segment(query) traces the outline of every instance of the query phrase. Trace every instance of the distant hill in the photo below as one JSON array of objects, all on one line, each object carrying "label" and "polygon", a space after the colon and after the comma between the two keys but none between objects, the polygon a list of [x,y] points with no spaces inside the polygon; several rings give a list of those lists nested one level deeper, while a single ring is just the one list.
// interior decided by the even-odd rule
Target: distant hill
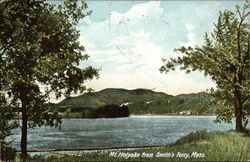
[{"label": "distant hill", "polygon": [[184,111],[189,111],[193,114],[212,114],[213,112],[209,101],[210,99],[208,94],[203,92],[199,93],[182,94],[175,96],[169,95],[162,92],[155,92],[151,90],[147,89],[136,89],[132,90],[111,88],[109,88],[96,92],[88,93],[75,97],[67,98],[56,105],[65,109],[66,107],[73,108],[77,108],[78,111],[86,109],[88,107],[94,109],[103,106],[112,104],[121,105],[127,105],[131,114],[155,114],[172,113],[176,113]]},{"label": "distant hill", "polygon": [[200,97],[204,97],[205,98],[210,96],[206,93],[204,92],[200,92],[198,93],[192,93],[186,94],[182,94],[175,96],[176,98],[185,99],[194,99]]},{"label": "distant hill", "polygon": [[173,96],[160,92],[155,92],[151,90],[145,89],[140,89],[130,90],[122,89],[108,88],[97,92],[88,93],[75,97],[71,97],[67,98],[59,103],[58,102],[58,106],[73,106],[94,107],[98,107],[109,104],[117,104],[119,105],[125,102],[130,102],[147,101],[163,99],[173,97]]},{"label": "distant hill", "polygon": [[127,102],[137,102],[142,101],[147,102],[147,101],[163,99],[168,98],[173,96],[169,95],[168,95],[164,93],[156,92],[146,89],[136,89],[134,90],[118,89],[109,88],[95,93],[95,96],[108,104],[121,104]]},{"label": "distant hill", "polygon": [[95,108],[108,104],[104,101],[103,101],[97,97],[95,93],[88,93],[75,97],[70,97],[65,99],[57,104],[57,106],[61,106],[78,107],[97,107]]}]

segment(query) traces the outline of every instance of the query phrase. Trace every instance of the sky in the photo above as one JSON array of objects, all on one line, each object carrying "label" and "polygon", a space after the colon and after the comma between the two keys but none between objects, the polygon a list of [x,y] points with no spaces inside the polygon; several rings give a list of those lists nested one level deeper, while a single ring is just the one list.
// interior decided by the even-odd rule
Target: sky
[{"label": "sky", "polygon": [[243,5],[245,1],[173,1],[87,1],[89,6],[88,10],[92,10],[93,14],[83,19],[77,26],[80,31],[80,43],[85,46],[86,52],[90,57],[88,61],[81,62],[80,66],[83,67],[90,65],[101,69],[99,79],[95,79],[86,83],[87,87],[98,91],[105,88],[124,88],[128,89],[145,88],[173,95],[201,92],[216,86],[209,77],[205,78],[201,72],[194,72],[187,74],[183,71],[177,70],[166,74],[160,73],[159,68],[163,65],[162,58],[178,57],[178,54],[172,51],[180,46],[192,47],[202,44],[205,32],[211,33],[220,11],[229,10],[235,11],[235,5]]}]

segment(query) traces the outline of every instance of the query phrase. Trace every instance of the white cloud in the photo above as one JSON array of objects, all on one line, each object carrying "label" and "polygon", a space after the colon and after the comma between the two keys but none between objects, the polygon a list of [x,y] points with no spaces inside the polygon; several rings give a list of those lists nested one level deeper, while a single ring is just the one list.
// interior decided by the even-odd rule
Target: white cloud
[{"label": "white cloud", "polygon": [[188,31],[193,31],[195,28],[196,27],[192,24],[186,24],[185,26]]},{"label": "white cloud", "polygon": [[186,37],[188,40],[188,41],[184,43],[180,43],[181,45],[182,46],[187,47],[191,46],[189,47],[195,47],[196,43],[197,45],[196,38],[196,33],[194,32],[195,26],[192,24],[187,24],[185,25],[187,32]]},{"label": "white cloud", "polygon": [[[135,74],[127,74],[127,73],[105,75],[101,76],[100,79],[91,81],[86,84],[91,87],[95,87],[96,92],[97,91],[106,88],[111,88],[109,87],[118,88],[122,88],[133,89],[140,88],[155,89],[155,91],[159,91],[168,93],[169,94],[176,95],[181,93],[200,92],[205,90],[208,89],[208,84],[210,88],[211,87],[215,85],[210,81],[201,82],[200,80],[193,79],[190,75],[183,73],[185,72],[171,73],[167,75],[166,75],[158,73],[144,72],[146,71],[139,73],[139,71]],[[196,73],[196,75],[200,75],[201,79],[203,77],[200,73]]]},{"label": "white cloud", "polygon": [[160,46],[156,45],[152,40],[151,42],[151,36],[150,34],[145,32],[143,29],[139,29],[139,30],[129,34],[128,36],[120,36],[115,38],[113,43],[110,43],[108,46],[111,48],[116,48],[119,52],[122,55],[132,62],[137,63],[142,63],[149,66],[155,65],[157,62],[161,61],[162,56],[163,58],[163,53]]},{"label": "white cloud", "polygon": [[[160,6],[161,2],[159,1],[152,1],[134,5],[127,13],[121,13],[114,11],[110,13],[110,17],[103,21],[99,22],[91,23],[86,26],[82,26],[82,35],[91,48],[88,52],[96,66],[102,67],[102,71],[100,73],[100,79],[89,82],[87,85],[97,90],[111,87],[116,88],[126,88],[130,89],[139,88],[156,88],[157,91],[163,91],[169,94],[174,94],[194,92],[198,92],[204,90],[208,87],[213,85],[211,81],[207,80],[199,73],[198,76],[205,81],[200,83],[199,79],[192,78],[192,75],[187,75],[183,72],[178,71],[170,73],[166,75],[159,72],[159,68],[163,65],[162,58],[169,56],[171,54],[166,52],[178,47],[181,45],[193,47],[197,42],[196,33],[197,27],[197,23],[189,23],[182,21],[174,22],[171,26],[167,26],[164,21],[160,19],[164,11]],[[187,42],[182,41],[186,36]]]},{"label": "white cloud", "polygon": [[118,51],[115,49],[101,49],[95,48],[90,50],[89,50],[92,56],[96,56],[105,55],[103,54],[110,56],[110,55],[114,55],[117,54]]},{"label": "white cloud", "polygon": [[160,1],[151,1],[144,3],[135,5],[126,13],[120,13],[113,11],[115,12],[111,12],[111,21],[117,24],[133,23],[137,23],[137,21],[147,21],[147,19],[158,18],[163,13],[163,9],[161,8],[160,7]]}]

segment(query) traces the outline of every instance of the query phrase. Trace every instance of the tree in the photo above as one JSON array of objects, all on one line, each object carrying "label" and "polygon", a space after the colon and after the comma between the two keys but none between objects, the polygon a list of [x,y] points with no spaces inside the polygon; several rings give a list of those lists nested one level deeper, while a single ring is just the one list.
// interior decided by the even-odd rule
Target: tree
[{"label": "tree", "polygon": [[[27,129],[43,125],[58,126],[60,123],[60,117],[56,111],[48,104],[51,94],[55,94],[57,98],[63,95],[67,97],[73,92],[82,92],[87,89],[83,84],[86,80],[90,80],[98,76],[98,70],[90,66],[82,68],[79,68],[80,61],[87,60],[89,56],[83,53],[85,49],[78,40],[79,36],[79,32],[75,26],[82,18],[91,14],[91,12],[86,12],[87,4],[82,2],[80,6],[77,0],[66,0],[63,5],[55,6],[42,1],[28,0],[23,1],[17,0],[6,0],[0,3],[0,90],[6,90],[12,107],[21,107],[21,112],[22,124],[21,128],[22,132],[21,139],[21,156],[27,158]],[[43,89],[44,85],[47,88]]]},{"label": "tree", "polygon": [[174,50],[182,55],[177,58],[170,58],[169,60],[163,59],[166,63],[160,69],[161,72],[167,72],[171,70],[175,70],[175,66],[180,65],[180,70],[186,70],[187,73],[197,70],[204,73],[205,76],[210,76],[217,86],[216,90],[212,89],[210,93],[220,106],[217,112],[218,113],[217,120],[222,121],[231,122],[234,116],[236,119],[236,126],[235,130],[238,132],[245,132],[246,128],[245,127],[247,123],[246,114],[248,110],[249,113],[250,86],[250,56],[249,51],[250,45],[249,41],[250,37],[249,31],[250,27],[248,22],[249,18],[249,3],[244,5],[241,11],[239,6],[236,6],[236,12],[225,10],[224,12],[220,12],[217,23],[215,25],[214,31],[212,32],[210,38],[206,32],[204,38],[205,41],[203,45],[193,47],[182,47]]}]

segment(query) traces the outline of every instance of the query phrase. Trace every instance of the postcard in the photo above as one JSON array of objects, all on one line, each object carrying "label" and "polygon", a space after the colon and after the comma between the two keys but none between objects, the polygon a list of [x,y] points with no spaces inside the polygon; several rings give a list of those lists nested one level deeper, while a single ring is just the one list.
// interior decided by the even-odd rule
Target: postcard
[{"label": "postcard", "polygon": [[21,161],[249,161],[249,144],[250,90],[249,61],[250,37],[249,28],[250,6],[249,2],[236,0],[220,1],[165,0],[161,1],[99,0],[80,1],[74,0],[26,0],[0,0],[0,145],[0,160]]}]

